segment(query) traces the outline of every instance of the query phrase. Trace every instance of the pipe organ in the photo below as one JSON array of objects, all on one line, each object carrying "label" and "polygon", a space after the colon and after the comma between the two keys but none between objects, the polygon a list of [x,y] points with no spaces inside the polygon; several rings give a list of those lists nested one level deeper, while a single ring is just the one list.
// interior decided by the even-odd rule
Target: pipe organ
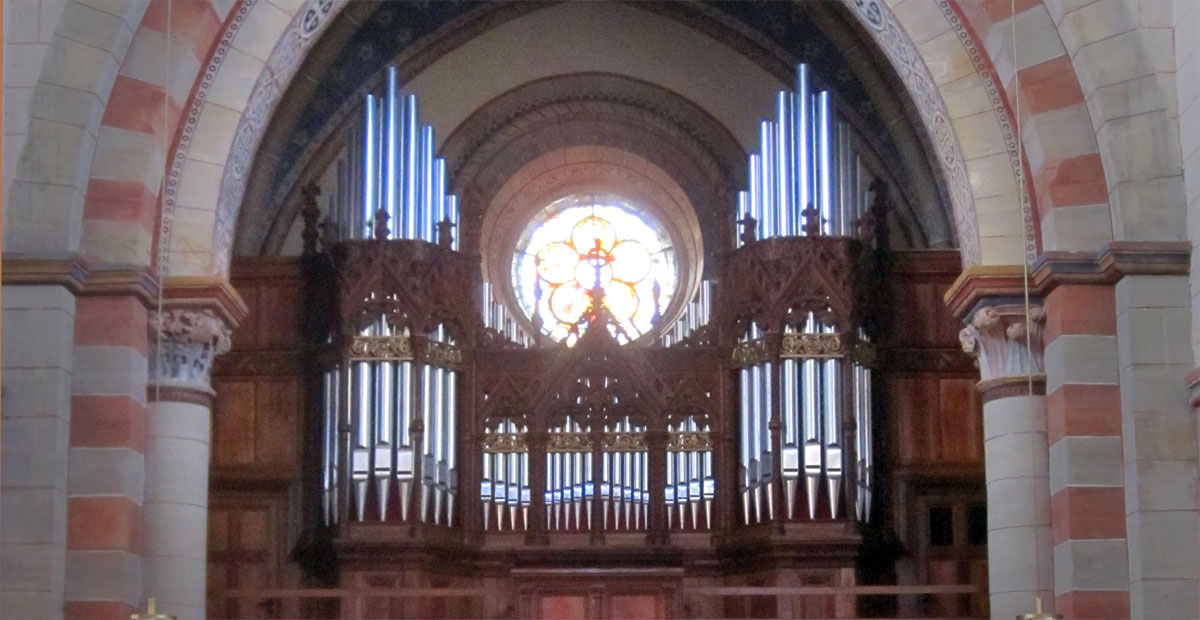
[{"label": "pipe organ", "polygon": [[[750,523],[781,518],[792,520],[801,508],[808,519],[818,518],[818,503],[825,502],[825,518],[838,518],[847,451],[842,429],[847,410],[852,414],[857,468],[855,515],[865,520],[869,514],[871,461],[870,428],[869,369],[857,360],[845,362],[847,341],[866,342],[866,332],[853,326],[853,317],[845,316],[840,326],[829,320],[832,309],[819,303],[812,309],[785,307],[776,309],[784,315],[750,323],[733,352],[738,369],[741,440],[740,487],[743,522]],[[760,152],[749,157],[749,189],[738,194],[739,249],[760,240],[806,237],[849,237],[866,213],[861,160],[852,150],[847,124],[836,120],[829,92],[813,92],[806,65],[797,67],[797,92],[780,92],[777,99],[777,120],[761,123]],[[775,418],[782,428],[777,442],[767,430]],[[783,487],[781,514],[776,515],[775,487]]]},{"label": "pipe organ", "polygon": [[[739,532],[770,531],[774,536],[808,538],[791,527],[819,521],[847,524],[870,521],[873,482],[872,348],[864,288],[877,286],[871,260],[886,219],[887,195],[881,182],[864,189],[867,171],[827,92],[815,92],[802,65],[795,92],[779,93],[777,120],[762,123],[761,150],[750,157],[750,187],[737,196],[737,239],[675,316],[660,316],[655,297],[655,333],[620,341],[600,283],[607,254],[599,238],[585,257],[595,283],[571,346],[552,341],[480,274],[479,255],[458,245],[459,208],[447,191],[446,165],[434,156],[432,127],[420,125],[415,97],[401,93],[391,70],[381,95],[368,95],[358,134],[363,148],[352,167],[363,181],[358,192],[342,191],[326,222],[323,249],[307,242],[310,273],[313,304],[334,301],[312,375],[320,382],[323,427],[319,444],[324,467],[318,489],[325,522],[347,532],[360,525],[408,524],[411,540],[454,540],[479,552],[555,544],[556,537],[571,541],[636,536],[659,545],[690,532],[712,533],[709,549]],[[849,545],[856,535],[839,533],[829,545]]]}]

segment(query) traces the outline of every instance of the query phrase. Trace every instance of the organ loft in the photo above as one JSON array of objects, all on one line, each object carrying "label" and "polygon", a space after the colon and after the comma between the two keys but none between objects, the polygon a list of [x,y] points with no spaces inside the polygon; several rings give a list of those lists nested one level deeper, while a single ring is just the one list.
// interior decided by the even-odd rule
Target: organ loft
[{"label": "organ loft", "polygon": [[[404,92],[398,69],[389,67],[365,100],[327,187],[311,182],[298,192],[301,256],[290,263],[298,295],[290,312],[304,320],[297,368],[303,373],[306,471],[299,494],[309,537],[297,548],[301,558],[321,548],[330,583],[385,595],[325,608],[328,613],[372,616],[607,617],[900,613],[902,603],[922,613],[985,613],[979,546],[985,526],[977,471],[967,468],[941,485],[957,494],[951,504],[917,516],[949,551],[951,573],[935,603],[896,589],[898,552],[878,544],[889,535],[890,485],[898,480],[894,450],[876,410],[876,381],[889,370],[877,347],[895,341],[889,241],[894,196],[880,163],[805,64],[798,65],[790,88],[775,93],[773,117],[759,123],[758,151],[746,159],[748,185],[707,219],[614,185],[561,188],[506,205],[518,213],[482,213],[462,204],[415,95]],[[856,600],[857,585],[884,585],[880,600]],[[904,579],[929,579],[911,561],[900,569]],[[757,589],[791,586],[797,596],[766,596]],[[969,395],[953,406],[976,407]],[[965,371],[969,359],[950,355]]]},{"label": "organ loft", "polygon": [[1195,619],[1200,613],[1197,279],[1190,273],[1200,229],[1200,3],[1183,0],[484,0],[5,0],[3,12],[2,322],[0,389],[0,618],[496,619],[769,618]]}]

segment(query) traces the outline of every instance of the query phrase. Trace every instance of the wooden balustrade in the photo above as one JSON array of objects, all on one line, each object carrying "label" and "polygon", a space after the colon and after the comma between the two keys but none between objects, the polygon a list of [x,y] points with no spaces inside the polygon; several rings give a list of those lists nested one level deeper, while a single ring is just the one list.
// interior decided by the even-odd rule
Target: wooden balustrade
[{"label": "wooden balustrade", "polygon": [[[379,618],[381,609],[407,606],[409,612],[416,608],[415,601],[433,601],[451,599],[471,599],[480,603],[488,599],[505,598],[504,604],[486,606],[503,611],[498,617],[525,617],[519,610],[518,598],[529,599],[530,590],[537,586],[527,584],[508,590],[481,588],[317,588],[301,589],[279,588],[253,588],[229,590],[213,594],[209,600],[209,617],[235,617],[248,619],[287,618]],[[859,597],[917,597],[986,596],[976,585],[959,585],[886,585],[773,587],[763,586],[691,586],[678,588],[660,608],[669,617],[701,617],[684,601],[694,601],[698,598],[774,598],[780,611],[785,605],[800,617],[811,617],[802,610],[823,609],[854,610]],[[852,620],[858,619],[852,612],[818,616]],[[955,616],[935,615],[913,616],[922,619],[957,620]],[[482,604],[472,609],[483,610]],[[488,617],[480,614],[473,617]]]}]

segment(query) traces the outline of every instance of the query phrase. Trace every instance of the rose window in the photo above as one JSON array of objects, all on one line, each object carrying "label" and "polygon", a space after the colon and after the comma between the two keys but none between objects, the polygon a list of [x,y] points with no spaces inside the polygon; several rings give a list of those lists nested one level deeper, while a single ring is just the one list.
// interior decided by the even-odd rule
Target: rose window
[{"label": "rose window", "polygon": [[675,291],[677,279],[674,253],[668,236],[655,219],[614,198],[601,200],[570,197],[552,204],[527,230],[518,246],[514,268],[514,285],[520,304],[532,323],[553,339],[573,344],[582,329],[577,325],[591,303],[591,290],[603,290],[602,302],[618,323],[617,338],[624,342],[645,334],[658,324]]}]

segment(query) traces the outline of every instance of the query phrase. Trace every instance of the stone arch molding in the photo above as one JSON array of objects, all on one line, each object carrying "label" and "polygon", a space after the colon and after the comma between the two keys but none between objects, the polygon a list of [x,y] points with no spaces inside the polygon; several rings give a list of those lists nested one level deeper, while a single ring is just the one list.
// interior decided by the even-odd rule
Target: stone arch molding
[{"label": "stone arch molding", "polygon": [[[212,60],[198,75],[195,93],[181,115],[180,138],[170,155],[173,164],[165,179],[164,220],[171,223],[174,209],[193,197],[195,224],[185,236],[161,229],[159,242],[171,275],[223,275],[228,272],[232,235],[245,175],[271,113],[315,40],[347,4],[346,0],[309,0],[299,3],[246,0],[236,7],[245,17],[239,21],[227,20],[217,33]],[[82,92],[80,104],[56,110],[62,120],[45,119],[46,109],[10,121],[17,129],[17,156],[11,139],[5,157],[16,161],[5,198],[6,250],[11,253],[78,252],[82,233],[82,201],[96,140],[92,129],[107,110],[109,92],[118,71],[125,66],[132,28],[146,12],[147,0],[120,5],[125,26],[112,35],[91,40],[91,49],[80,52],[78,40],[68,38],[75,13],[90,7],[68,1],[46,46],[44,59],[30,58],[35,67],[27,72],[33,98],[63,86]],[[953,107],[967,97],[930,72],[930,66],[960,68],[960,58],[971,59],[952,14],[921,24],[900,17],[879,0],[844,0],[845,5],[876,41],[921,106],[923,122],[951,188],[965,264],[1011,264],[1023,261],[1026,235],[1017,208],[996,206],[1014,180],[1010,161],[973,163],[960,139],[962,133],[978,134],[955,122]],[[1107,219],[1111,230],[1096,237],[1171,238],[1181,235],[1182,210],[1137,218],[1134,209],[1139,199],[1165,198],[1168,204],[1183,203],[1177,136],[1163,135],[1162,126],[1152,126],[1148,139],[1167,155],[1147,162],[1138,156],[1147,144],[1124,140],[1152,118],[1101,126],[1100,150],[1107,194],[1088,212],[1089,220]],[[1100,50],[1074,55],[1072,72],[1089,91],[1115,79]],[[1063,8],[1052,2],[1044,7],[1064,45],[1079,50],[1094,42],[1089,34],[1063,20]],[[236,74],[256,73],[253,83],[219,104],[209,100],[214,86]],[[1136,44],[1139,62],[1154,48],[1135,25],[1117,33]],[[1047,144],[1056,137],[1056,126],[1027,128],[1023,140]],[[236,52],[251,39],[268,57],[257,63]],[[944,27],[953,40],[929,39],[919,45],[920,34]],[[1092,113],[1092,124],[1118,120],[1116,108]],[[1110,194],[1122,208],[1115,227],[1109,206]],[[972,67],[959,78],[967,81],[981,70]],[[995,62],[996,51],[987,46],[984,60]],[[994,112],[1004,101],[983,105]],[[28,129],[22,145],[19,129]],[[80,66],[65,60],[79,57]]]}]

